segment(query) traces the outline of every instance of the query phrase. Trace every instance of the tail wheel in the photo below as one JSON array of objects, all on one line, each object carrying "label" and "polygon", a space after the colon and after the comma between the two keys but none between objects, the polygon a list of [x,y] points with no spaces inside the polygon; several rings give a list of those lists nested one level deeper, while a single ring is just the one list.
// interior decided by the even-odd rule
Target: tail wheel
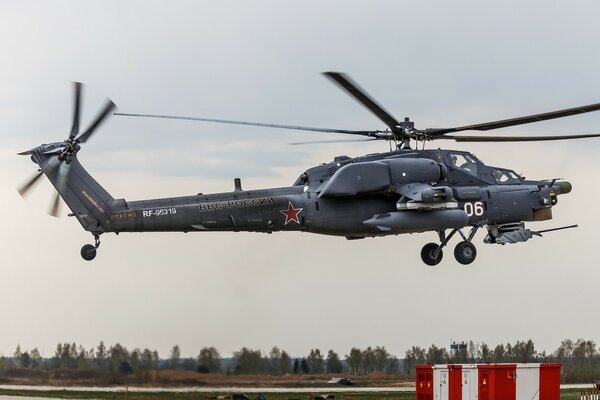
[{"label": "tail wheel", "polygon": [[456,259],[460,264],[467,265],[472,263],[476,258],[477,253],[475,245],[470,242],[466,241],[462,241],[456,245],[454,251],[454,255]]},{"label": "tail wheel", "polygon": [[81,255],[84,260],[89,261],[93,260],[96,256],[97,252],[95,246],[90,244],[85,244],[81,249]]},{"label": "tail wheel", "polygon": [[437,243],[428,243],[422,248],[421,253],[421,257],[424,263],[430,266],[434,266],[440,263],[443,257],[443,253],[441,249],[438,252],[437,250],[439,246]]}]

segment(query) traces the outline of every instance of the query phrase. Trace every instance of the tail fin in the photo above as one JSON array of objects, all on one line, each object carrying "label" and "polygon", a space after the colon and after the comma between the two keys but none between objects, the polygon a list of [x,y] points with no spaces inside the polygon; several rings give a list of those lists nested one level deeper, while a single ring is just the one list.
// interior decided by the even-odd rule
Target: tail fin
[{"label": "tail fin", "polygon": [[125,208],[125,200],[115,200],[82,166],[75,155],[71,158],[70,162],[60,161],[57,155],[47,156],[39,154],[34,159],[41,167],[42,171],[48,178],[84,229],[96,233],[101,233],[109,230],[108,222],[114,210]]}]

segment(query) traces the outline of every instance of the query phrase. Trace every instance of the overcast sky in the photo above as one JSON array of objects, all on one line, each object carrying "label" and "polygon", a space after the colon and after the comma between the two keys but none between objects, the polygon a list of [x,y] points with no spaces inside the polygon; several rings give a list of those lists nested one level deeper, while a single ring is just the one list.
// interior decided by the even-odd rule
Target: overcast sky
[{"label": "overcast sky", "polygon": [[[352,346],[383,345],[401,357],[410,345],[448,345],[451,339],[484,341],[489,344],[533,338],[538,348],[553,351],[562,339],[583,337],[598,340],[597,295],[599,278],[597,228],[600,224],[597,208],[600,140],[563,143],[439,145],[471,150],[486,163],[511,168],[531,178],[566,178],[574,184],[573,193],[561,197],[552,221],[530,225],[537,230],[578,223],[579,229],[548,234],[523,244],[502,247],[482,244],[484,233],[477,234],[478,258],[470,267],[460,266],[452,257],[453,240],[440,267],[426,268],[419,258],[421,246],[437,237],[432,233],[355,241],[309,234],[191,233],[104,235],[98,256],[91,264],[82,260],[78,249],[92,237],[68,216],[57,220],[46,214],[53,192],[46,181],[24,200],[14,189],[36,170],[30,159],[14,155],[39,144],[66,139],[71,126],[72,81],[86,82],[83,119],[89,122],[107,96],[124,112],[164,113],[350,129],[379,129],[385,126],[319,73],[332,69],[348,73],[399,119],[409,115],[420,128],[468,124],[600,102],[599,3],[595,1],[556,2],[406,1],[307,1],[37,2],[0,0],[0,193],[3,215],[0,231],[0,354],[11,355],[16,347],[41,349],[50,357],[58,341],[75,341],[89,348],[100,342],[156,348],[163,357],[177,343],[185,356],[197,355],[201,347],[215,345],[226,356],[243,346],[268,350],[276,344],[294,355],[305,355],[313,347],[347,354]],[[130,200],[233,190],[233,177],[241,177],[244,189],[290,185],[303,170],[341,154],[353,156],[387,150],[385,142],[292,146],[288,142],[342,138],[336,135],[174,121],[111,118],[84,146],[79,159],[113,196]],[[600,112],[498,131],[494,134],[568,134],[600,132]]]}]

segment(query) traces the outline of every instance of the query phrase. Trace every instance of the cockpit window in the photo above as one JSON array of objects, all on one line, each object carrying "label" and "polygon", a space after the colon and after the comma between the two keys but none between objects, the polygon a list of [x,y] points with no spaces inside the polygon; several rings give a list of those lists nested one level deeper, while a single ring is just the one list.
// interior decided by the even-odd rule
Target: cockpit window
[{"label": "cockpit window", "polygon": [[477,176],[478,172],[478,163],[476,159],[471,156],[467,154],[451,153],[450,155],[452,166],[465,172],[469,174]]},{"label": "cockpit window", "polygon": [[301,186],[306,185],[308,181],[308,177],[307,173],[304,173],[299,176],[299,178],[294,182],[293,186]]},{"label": "cockpit window", "polygon": [[519,183],[520,181],[519,176],[515,173],[513,171],[501,169],[493,169],[492,173],[496,183],[503,184]]}]

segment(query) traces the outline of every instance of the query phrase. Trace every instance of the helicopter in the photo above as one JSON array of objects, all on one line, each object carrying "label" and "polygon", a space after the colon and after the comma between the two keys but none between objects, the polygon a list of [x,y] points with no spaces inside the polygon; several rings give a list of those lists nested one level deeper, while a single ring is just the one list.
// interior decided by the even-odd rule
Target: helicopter
[{"label": "helicopter", "polygon": [[[444,248],[457,233],[461,238],[454,248],[454,257],[459,264],[468,265],[476,259],[477,250],[472,241],[479,229],[486,229],[484,243],[501,245],[525,242],[546,232],[576,227],[576,225],[533,231],[525,227],[525,222],[550,220],[559,195],[568,194],[573,188],[567,180],[528,180],[509,169],[487,165],[470,152],[444,149],[419,149],[419,144],[436,140],[453,140],[459,142],[520,142],[577,139],[600,137],[596,134],[552,136],[462,136],[455,133],[466,131],[486,131],[600,110],[600,103],[545,113],[457,127],[418,129],[409,118],[399,121],[380,105],[345,73],[325,72],[325,76],[373,113],[388,128],[381,130],[348,130],[169,115],[120,113],[109,99],[87,129],[80,133],[82,83],[74,82],[74,103],[72,129],[66,140],[42,145],[17,154],[30,156],[39,170],[17,190],[24,197],[43,174],[48,178],[57,191],[49,213],[57,217],[61,197],[82,227],[93,235],[94,244],[84,244],[79,254],[89,262],[96,257],[102,234],[128,232],[185,232],[240,231],[270,233],[282,231],[295,231],[344,237],[349,240],[432,231],[438,233],[439,241],[425,244],[420,255],[425,265],[436,266],[442,261]],[[330,162],[309,168],[289,187],[243,190],[240,178],[235,178],[233,192],[131,201],[113,197],[80,164],[77,155],[81,148],[111,114],[127,117],[166,118],[354,135],[363,140],[382,140],[390,142],[390,151],[357,157],[337,156]]]}]

